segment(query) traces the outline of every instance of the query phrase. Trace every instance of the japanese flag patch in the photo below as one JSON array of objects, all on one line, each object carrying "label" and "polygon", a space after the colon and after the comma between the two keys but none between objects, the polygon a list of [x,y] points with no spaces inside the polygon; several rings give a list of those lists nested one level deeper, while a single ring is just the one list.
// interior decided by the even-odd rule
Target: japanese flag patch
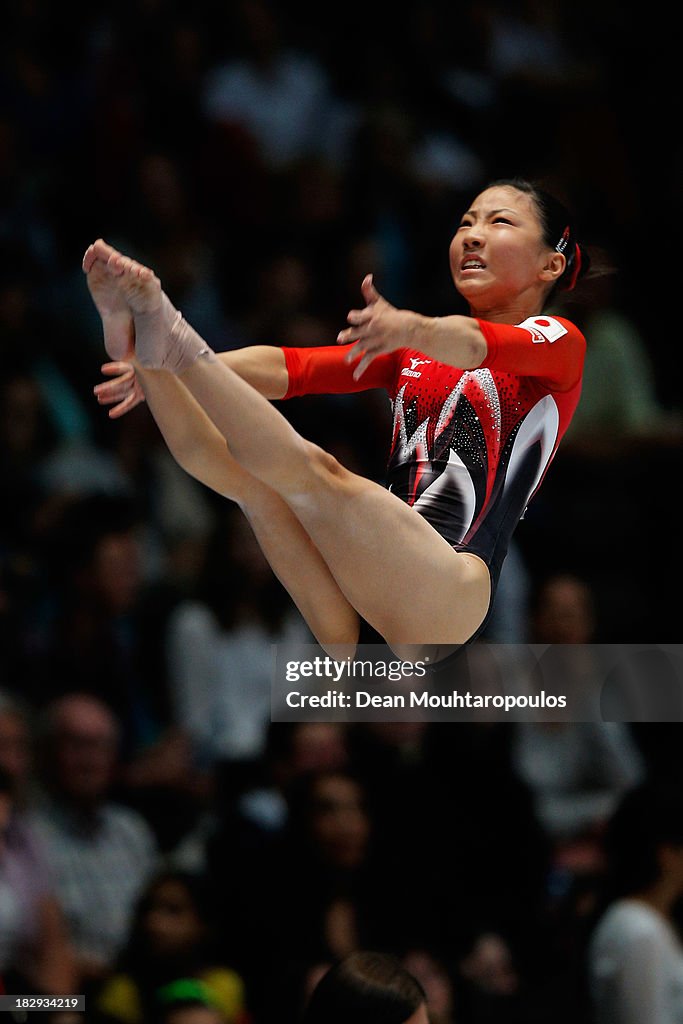
[{"label": "japanese flag patch", "polygon": [[568,333],[567,328],[554,318],[545,316],[535,316],[527,319],[517,326],[525,328],[531,332],[533,343],[542,343],[545,341],[552,343],[565,334]]}]

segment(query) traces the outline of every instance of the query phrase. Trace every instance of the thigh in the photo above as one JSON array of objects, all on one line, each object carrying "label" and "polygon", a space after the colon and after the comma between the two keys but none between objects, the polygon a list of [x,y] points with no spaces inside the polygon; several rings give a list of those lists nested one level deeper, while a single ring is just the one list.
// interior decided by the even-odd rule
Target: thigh
[{"label": "thigh", "polygon": [[458,645],[470,639],[487,615],[491,593],[489,569],[477,555],[455,551],[419,513],[382,487],[343,468],[333,458],[318,450],[312,457],[316,467],[306,488],[286,498],[315,544],[350,604],[382,635],[393,649],[405,646]]}]

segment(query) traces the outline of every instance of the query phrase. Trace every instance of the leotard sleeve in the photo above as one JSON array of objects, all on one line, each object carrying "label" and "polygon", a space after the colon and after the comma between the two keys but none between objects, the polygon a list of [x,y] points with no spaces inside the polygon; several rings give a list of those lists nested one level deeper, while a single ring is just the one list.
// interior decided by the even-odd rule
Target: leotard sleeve
[{"label": "leotard sleeve", "polygon": [[553,390],[567,391],[578,383],[582,375],[586,344],[584,337],[575,325],[566,319],[542,315],[527,319],[519,325],[500,324],[478,319],[479,325],[486,340],[488,352],[480,367],[505,372],[545,379]]},{"label": "leotard sleeve", "polygon": [[372,361],[359,380],[353,380],[353,372],[360,358],[349,364],[345,362],[345,356],[353,343],[346,345],[318,346],[298,348],[288,347],[282,348],[290,381],[284,399],[311,394],[338,394],[353,393],[381,387],[392,393],[401,363],[403,349],[380,355]]}]

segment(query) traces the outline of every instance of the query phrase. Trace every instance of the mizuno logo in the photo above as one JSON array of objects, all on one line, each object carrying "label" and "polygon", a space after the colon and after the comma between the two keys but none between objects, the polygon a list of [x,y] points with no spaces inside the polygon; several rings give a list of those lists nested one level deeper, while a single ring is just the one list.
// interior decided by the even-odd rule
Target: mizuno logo
[{"label": "mizuno logo", "polygon": [[432,362],[431,360],[408,357],[411,364],[411,369],[406,368],[402,368],[401,375],[418,378],[421,377],[421,372],[417,370],[417,367],[421,365],[426,365]]}]

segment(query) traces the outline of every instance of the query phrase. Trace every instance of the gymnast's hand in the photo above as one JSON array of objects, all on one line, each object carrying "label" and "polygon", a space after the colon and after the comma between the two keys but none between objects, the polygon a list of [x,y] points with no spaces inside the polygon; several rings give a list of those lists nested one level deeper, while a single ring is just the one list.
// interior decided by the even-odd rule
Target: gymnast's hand
[{"label": "gymnast's hand", "polygon": [[350,311],[347,318],[352,327],[342,330],[337,337],[337,343],[355,342],[344,358],[348,364],[361,357],[353,373],[354,380],[358,380],[377,355],[405,347],[415,347],[414,339],[422,319],[420,315],[408,310],[399,310],[380,295],[373,284],[372,275],[367,275],[363,280],[361,288],[366,304],[364,309]]},{"label": "gymnast's hand", "polygon": [[146,400],[141,386],[134,369],[130,362],[116,361],[103,364],[101,370],[104,375],[113,379],[96,384],[93,390],[99,404],[113,406],[109,411],[108,416],[113,419],[119,418]]}]

